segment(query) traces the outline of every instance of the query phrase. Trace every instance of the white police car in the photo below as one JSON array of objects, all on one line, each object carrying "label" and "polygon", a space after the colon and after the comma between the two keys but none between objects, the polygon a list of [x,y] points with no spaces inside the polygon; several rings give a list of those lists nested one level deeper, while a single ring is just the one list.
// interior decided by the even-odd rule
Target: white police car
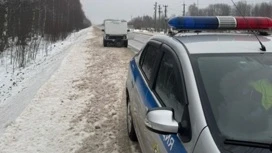
[{"label": "white police car", "polygon": [[[262,153],[271,152],[272,132],[272,38],[268,36],[255,36],[254,34],[230,33],[217,32],[213,33],[178,34],[172,37],[166,36],[153,36],[146,45],[131,61],[129,67],[129,72],[126,86],[127,102],[127,123],[129,138],[134,141],[138,140],[143,153],[161,152],[198,153],[216,153],[220,152],[237,153]],[[229,17],[176,17],[169,21],[169,25],[177,29],[196,30],[213,30],[217,29],[230,30],[264,30],[272,28],[272,22],[271,18]]]}]

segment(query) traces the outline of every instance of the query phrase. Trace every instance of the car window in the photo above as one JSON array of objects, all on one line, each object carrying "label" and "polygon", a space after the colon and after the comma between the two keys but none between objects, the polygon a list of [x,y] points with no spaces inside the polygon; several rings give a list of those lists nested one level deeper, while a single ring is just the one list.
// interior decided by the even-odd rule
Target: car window
[{"label": "car window", "polygon": [[180,82],[177,80],[181,78],[177,76],[178,73],[174,72],[177,70],[177,66],[173,57],[169,54],[165,54],[161,62],[161,65],[159,69],[158,75],[155,86],[155,91],[165,106],[168,107],[173,108],[175,112],[175,119],[180,122],[183,114],[184,107],[181,102],[182,100],[182,92],[180,92],[178,87]]},{"label": "car window", "polygon": [[156,59],[157,54],[158,56],[158,50],[155,46],[151,45],[148,45],[143,52],[143,53],[142,57],[143,56],[141,60],[141,65],[143,66],[141,66],[144,73],[148,80],[150,80],[153,66],[154,66]]},{"label": "car window", "polygon": [[[271,96],[272,94],[272,54],[228,54],[226,55],[218,54],[212,55],[197,55],[196,61],[197,67],[194,69],[198,69],[199,73],[196,73],[197,79],[202,83],[198,85],[201,92],[204,92],[206,97],[203,104],[210,113],[206,115],[207,120],[218,128],[221,134],[219,134],[229,139],[245,141],[267,143],[271,141],[272,133],[271,135],[272,125],[272,112],[271,114],[272,106]],[[214,121],[210,119],[214,117]]]}]

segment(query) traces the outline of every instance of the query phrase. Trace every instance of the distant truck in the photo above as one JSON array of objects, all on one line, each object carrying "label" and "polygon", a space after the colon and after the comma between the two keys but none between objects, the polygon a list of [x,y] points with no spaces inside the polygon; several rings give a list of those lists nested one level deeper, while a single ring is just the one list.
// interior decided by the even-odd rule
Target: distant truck
[{"label": "distant truck", "polygon": [[119,47],[126,47],[128,46],[128,42],[127,35],[129,31],[128,29],[128,25],[126,21],[114,20],[105,20],[104,23],[104,29],[101,31],[104,31],[103,42],[104,47],[111,46],[113,45]]}]

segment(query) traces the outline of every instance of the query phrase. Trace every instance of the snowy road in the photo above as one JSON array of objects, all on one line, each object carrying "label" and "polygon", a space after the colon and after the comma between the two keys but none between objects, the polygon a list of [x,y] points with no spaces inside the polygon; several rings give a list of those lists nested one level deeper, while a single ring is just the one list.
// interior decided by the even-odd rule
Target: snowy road
[{"label": "snowy road", "polygon": [[129,42],[129,46],[136,50],[140,50],[149,39],[151,36],[152,35],[137,33],[129,33],[128,36]]},{"label": "snowy road", "polygon": [[6,129],[0,139],[0,149],[1,153],[46,153],[50,152],[55,153],[62,153],[73,152],[77,153],[102,152],[106,153],[111,152],[129,153],[140,152],[139,146],[130,142],[127,136],[126,131],[124,88],[127,72],[128,62],[134,54],[125,48],[106,48],[102,47],[102,35],[100,31],[90,28],[79,32],[79,36],[75,43],[67,48],[67,54],[65,54],[58,60],[61,64],[44,73],[49,74],[53,73],[49,80],[44,83],[39,90],[33,97],[30,95],[26,98],[33,99],[15,121],[5,126]]}]

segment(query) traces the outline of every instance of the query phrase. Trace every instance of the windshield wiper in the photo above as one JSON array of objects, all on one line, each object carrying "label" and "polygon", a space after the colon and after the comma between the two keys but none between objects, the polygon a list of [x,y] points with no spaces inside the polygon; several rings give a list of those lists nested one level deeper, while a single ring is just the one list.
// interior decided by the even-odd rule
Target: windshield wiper
[{"label": "windshield wiper", "polygon": [[265,143],[255,142],[245,141],[237,140],[225,139],[224,144],[234,145],[241,146],[252,147],[259,148],[270,149],[268,150],[272,151],[272,144]]}]

